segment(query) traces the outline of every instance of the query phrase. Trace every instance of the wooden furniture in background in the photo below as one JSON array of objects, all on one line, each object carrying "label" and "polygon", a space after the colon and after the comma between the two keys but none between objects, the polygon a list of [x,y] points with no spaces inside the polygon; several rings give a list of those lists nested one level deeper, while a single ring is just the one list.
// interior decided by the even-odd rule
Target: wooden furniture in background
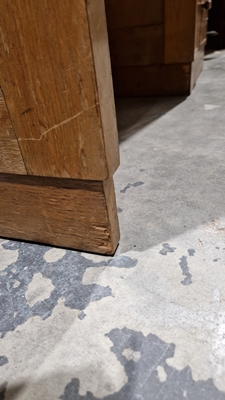
[{"label": "wooden furniture in background", "polygon": [[54,0],[50,2],[43,0],[17,0],[11,1],[1,0],[0,5],[0,158],[0,236],[29,240],[102,253],[113,254],[118,243],[119,232],[113,182],[112,177],[119,164],[118,142],[113,93],[104,4],[104,0]]},{"label": "wooden furniture in background", "polygon": [[105,0],[112,67],[115,95],[120,96],[178,95],[189,95],[202,68],[204,47],[206,42],[206,32],[208,9],[210,5],[210,0],[134,0]]}]

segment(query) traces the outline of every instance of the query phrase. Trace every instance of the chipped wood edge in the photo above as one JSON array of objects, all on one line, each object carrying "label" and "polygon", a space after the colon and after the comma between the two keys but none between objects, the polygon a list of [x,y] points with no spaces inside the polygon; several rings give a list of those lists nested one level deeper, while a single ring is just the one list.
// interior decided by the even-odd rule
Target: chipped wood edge
[{"label": "chipped wood edge", "polygon": [[119,239],[119,231],[113,180],[103,181],[90,181],[59,178],[48,178],[6,174],[0,174],[0,207],[5,211],[0,214],[0,237],[29,241],[78,250],[111,255],[115,252]]},{"label": "chipped wood edge", "polygon": [[115,251],[119,242],[120,236],[119,224],[118,217],[116,202],[115,192],[113,179],[111,177],[108,181],[103,181],[103,187],[105,195],[109,223],[110,231],[110,235],[111,241],[110,239],[111,247],[110,252],[109,254],[113,255]]}]

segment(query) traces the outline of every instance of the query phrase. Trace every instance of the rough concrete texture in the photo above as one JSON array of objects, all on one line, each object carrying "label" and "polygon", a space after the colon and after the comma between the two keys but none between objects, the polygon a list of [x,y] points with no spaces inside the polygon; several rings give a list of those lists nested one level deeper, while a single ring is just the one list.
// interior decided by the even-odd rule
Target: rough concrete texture
[{"label": "rough concrete texture", "polygon": [[202,74],[192,95],[187,98],[132,99],[118,101],[117,108],[121,145],[121,166],[115,176],[116,189],[121,232],[121,242],[113,258],[25,243],[0,240],[0,294],[1,298],[0,321],[0,399],[37,400],[93,400],[97,399],[114,400],[225,400],[225,204],[224,200],[225,182],[224,132],[225,120],[225,51],[207,56]]}]

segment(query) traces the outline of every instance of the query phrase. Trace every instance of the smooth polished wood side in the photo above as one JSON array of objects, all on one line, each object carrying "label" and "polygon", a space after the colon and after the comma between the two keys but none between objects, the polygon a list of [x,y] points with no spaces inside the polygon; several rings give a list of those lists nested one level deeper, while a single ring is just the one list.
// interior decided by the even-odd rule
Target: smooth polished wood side
[{"label": "smooth polished wood side", "polygon": [[188,95],[190,92],[190,85],[191,63],[187,64],[176,64],[144,66],[117,68],[113,69],[114,73],[115,95],[119,97],[128,97],[156,95]]},{"label": "smooth polished wood side", "polygon": [[194,59],[195,28],[196,20],[196,0],[164,0],[165,24],[165,64],[181,63],[185,63],[192,62]]},{"label": "smooth polished wood side", "polygon": [[[111,56],[113,79],[115,95],[128,96],[141,96],[154,94],[145,90],[157,84],[154,82],[147,82],[151,77],[150,71],[152,66],[155,72],[154,66],[161,65],[164,63],[164,0],[142,0],[138,1],[132,0],[105,0],[110,52]],[[140,71],[146,77],[140,77],[137,75]],[[143,85],[143,79],[147,81]],[[157,86],[161,86],[160,81]],[[138,68],[143,66],[143,69]]]},{"label": "smooth polished wood side", "polygon": [[9,115],[1,88],[0,89],[0,173],[26,174],[26,170],[21,154],[20,150],[11,121]]},{"label": "smooth polished wood side", "polygon": [[118,67],[159,64],[164,62],[164,13],[163,0],[153,1],[155,0],[142,0],[138,1],[130,0],[125,0],[122,2],[118,0],[105,0],[110,51],[113,70]]},{"label": "smooth polished wood side", "polygon": [[106,11],[108,26],[108,30],[115,29],[121,29],[129,27],[147,26],[161,24],[163,23],[163,17],[164,19],[163,10],[164,12],[163,6],[164,0],[140,0],[136,1],[130,0],[105,0]]},{"label": "smooth polished wood side", "polygon": [[[40,0],[16,0],[12,1],[0,0],[0,24],[1,28],[0,43],[0,84],[3,90],[6,102],[26,167],[28,174],[42,176],[98,180],[104,180],[114,173],[119,164],[118,151],[115,144],[117,140],[115,117],[113,109],[113,96],[109,78],[103,100],[96,75],[110,75],[110,67],[109,60],[105,71],[105,62],[96,64],[97,57],[92,54],[99,51],[98,58],[102,56],[102,48],[107,48],[108,44],[103,0],[88,3],[84,0],[54,0],[50,1]],[[99,24],[90,28],[91,15],[88,10],[88,4],[91,8],[96,7],[95,14],[98,14]],[[102,119],[107,111],[108,118],[107,131]],[[99,27],[98,42],[91,37]],[[106,97],[110,106],[103,109],[103,105]]]},{"label": "smooth polished wood side", "polygon": [[106,0],[106,10],[114,86],[115,96],[140,96],[163,95],[189,95],[202,67],[203,57],[202,47],[196,50],[195,44],[199,36],[206,42],[206,33],[202,22],[202,13],[208,13],[204,8],[207,0],[174,0],[144,1],[126,0],[122,2],[118,0]]},{"label": "smooth polished wood side", "polygon": [[128,66],[160,64],[164,63],[164,24],[147,26],[125,28],[122,30],[111,30],[109,34],[109,43],[111,51],[111,60],[114,68]]},{"label": "smooth polished wood side", "polygon": [[111,179],[105,182],[85,181],[80,181],[67,179],[27,177],[0,174],[0,207],[2,211],[0,214],[0,236],[5,237],[39,242],[53,245],[106,254],[113,254],[118,243],[119,239],[119,232],[115,198],[113,180]]}]

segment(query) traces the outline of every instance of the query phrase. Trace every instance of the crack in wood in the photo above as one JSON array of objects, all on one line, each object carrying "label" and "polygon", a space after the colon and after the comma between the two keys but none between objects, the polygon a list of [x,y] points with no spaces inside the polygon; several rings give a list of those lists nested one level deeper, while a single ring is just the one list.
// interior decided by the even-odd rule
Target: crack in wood
[{"label": "crack in wood", "polygon": [[89,111],[89,110],[98,106],[99,105],[99,101],[92,106],[87,109],[88,110],[83,110],[74,116],[71,117],[61,122],[60,123],[53,126],[46,131],[42,133],[40,137],[38,138],[20,138],[17,140],[22,141],[41,141],[43,137],[49,133],[51,131],[56,129],[61,126],[66,124],[74,119],[75,119],[85,112]]}]

